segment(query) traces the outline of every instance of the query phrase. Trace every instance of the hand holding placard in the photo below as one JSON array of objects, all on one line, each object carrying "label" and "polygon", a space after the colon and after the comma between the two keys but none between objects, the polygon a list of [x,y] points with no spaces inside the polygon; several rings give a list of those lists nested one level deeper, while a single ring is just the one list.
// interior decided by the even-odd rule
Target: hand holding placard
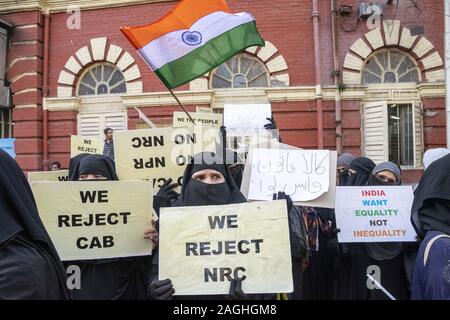
[{"label": "hand holding placard", "polygon": [[[33,182],[32,187],[41,219],[49,234],[62,260],[83,260],[147,255],[151,254],[150,242],[143,237],[145,230],[151,229],[152,195],[151,183],[144,181],[97,181],[95,182]],[[58,197],[53,196],[58,193]]]},{"label": "hand holding placard", "polygon": [[274,201],[212,206],[161,208],[160,229],[161,233],[159,254],[160,262],[159,279],[171,279],[177,295],[206,294],[229,294],[230,282],[234,279],[242,279],[244,293],[288,292],[292,291],[292,273],[288,221],[287,222],[286,201]]},{"label": "hand holding placard", "polygon": [[252,149],[251,157],[252,165],[249,194],[249,199],[254,200],[270,200],[273,194],[280,191],[284,192],[291,197],[293,201],[304,201],[316,199],[329,190],[329,150],[292,150],[270,149]]}]

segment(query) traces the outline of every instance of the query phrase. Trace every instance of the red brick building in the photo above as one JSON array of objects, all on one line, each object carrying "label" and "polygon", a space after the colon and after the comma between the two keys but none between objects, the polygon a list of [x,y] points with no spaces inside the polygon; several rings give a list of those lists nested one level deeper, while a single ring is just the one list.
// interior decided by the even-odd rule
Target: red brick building
[{"label": "red brick building", "polygon": [[[193,111],[197,106],[211,108],[218,113],[225,103],[270,102],[283,142],[305,148],[326,148],[368,156],[376,161],[391,160],[401,163],[408,181],[414,181],[420,175],[424,150],[445,145],[444,26],[443,0],[398,1],[374,1],[382,6],[363,6],[369,2],[350,0],[303,0],[283,1],[255,0],[227,0],[232,12],[249,11],[255,16],[258,28],[266,43],[265,48],[251,48],[210,73],[176,90],[179,97]],[[2,108],[2,138],[12,134],[16,139],[16,158],[24,170],[42,170],[51,160],[58,160],[67,168],[70,151],[70,135],[100,135],[103,128],[130,129],[146,127],[133,107],[138,107],[157,125],[171,125],[173,112],[178,109],[175,101],[159,80],[146,65],[119,30],[120,26],[145,24],[157,20],[178,1],[109,0],[93,1],[28,0],[20,2],[0,0],[0,28],[9,29],[6,48],[6,64],[5,79],[12,92],[12,108]],[[382,8],[382,16],[375,15],[377,8]]]}]

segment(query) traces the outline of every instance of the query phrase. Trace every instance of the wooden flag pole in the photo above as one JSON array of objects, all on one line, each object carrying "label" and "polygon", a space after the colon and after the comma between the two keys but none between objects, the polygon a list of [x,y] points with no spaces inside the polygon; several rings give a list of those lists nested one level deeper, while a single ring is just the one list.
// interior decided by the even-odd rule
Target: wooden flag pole
[{"label": "wooden flag pole", "polygon": [[189,118],[194,125],[195,123],[193,119],[187,110],[178,98],[170,88],[168,88],[169,91],[172,95],[183,110]]}]

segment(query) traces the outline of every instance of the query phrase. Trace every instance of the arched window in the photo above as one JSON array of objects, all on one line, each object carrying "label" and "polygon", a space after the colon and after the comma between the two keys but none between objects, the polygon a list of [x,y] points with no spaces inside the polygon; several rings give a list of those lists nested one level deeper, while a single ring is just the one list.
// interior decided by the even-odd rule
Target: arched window
[{"label": "arched window", "polygon": [[367,84],[374,83],[390,83],[419,82],[419,70],[412,58],[408,55],[398,50],[391,49],[389,50],[384,50],[376,53],[367,60],[362,71],[362,82]]},{"label": "arched window", "polygon": [[85,95],[98,95],[105,94],[126,93],[127,89],[126,86],[126,82],[122,72],[113,65],[107,64],[98,64],[89,68],[81,75],[78,87],[78,95],[82,96]]},{"label": "arched window", "polygon": [[211,88],[237,88],[260,87],[269,87],[269,73],[265,65],[257,58],[247,54],[241,54],[234,57],[219,66],[212,72],[211,83]]}]

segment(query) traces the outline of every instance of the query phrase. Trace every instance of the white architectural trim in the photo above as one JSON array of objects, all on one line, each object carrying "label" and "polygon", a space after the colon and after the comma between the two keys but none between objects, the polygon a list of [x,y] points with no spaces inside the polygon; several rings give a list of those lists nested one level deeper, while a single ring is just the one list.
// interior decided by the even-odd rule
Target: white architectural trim
[{"label": "white architectural trim", "polygon": [[[69,57],[64,67],[60,72],[58,80],[57,95],[60,98],[67,97],[69,94],[72,95],[73,89],[77,89],[76,79],[80,77],[86,69],[94,63],[108,62],[117,66],[124,74],[126,81],[127,89],[130,93],[137,94],[142,92],[142,82],[132,82],[142,77],[138,66],[132,56],[122,48],[113,44],[108,44],[108,39],[105,37],[95,38],[89,40],[89,45],[81,48],[74,55]],[[116,63],[116,62],[120,56],[120,60]]]},{"label": "white architectural trim", "polygon": [[[290,85],[290,77],[288,71],[288,66],[284,57],[279,52],[276,46],[270,42],[266,40],[264,47],[253,46],[246,49],[244,53],[257,57],[266,67],[269,73],[269,82],[282,82],[282,87]],[[211,80],[211,75],[214,71],[214,69],[203,76],[205,78],[198,78],[190,82],[189,85],[190,90],[194,91],[203,90],[207,90],[212,81]],[[285,72],[280,74],[283,70]]]},{"label": "white architectural trim", "polygon": [[[443,81],[444,79],[442,72],[433,70],[429,72],[426,70],[443,67],[443,61],[439,53],[431,42],[427,38],[422,36],[416,44],[417,36],[411,36],[409,28],[400,27],[400,20],[385,20],[383,23],[383,30],[378,28],[370,31],[355,41],[350,48],[344,59],[343,66],[346,70],[343,71],[343,83],[348,85],[361,83],[361,77],[360,73],[364,66],[364,59],[368,59],[371,54],[384,47],[383,34],[386,41],[386,45],[391,46],[397,46],[401,49],[407,49],[408,51],[412,48],[412,52],[415,56],[415,62],[422,62],[423,70],[426,74],[426,81],[435,82]],[[372,48],[369,48],[364,38],[368,41]],[[348,71],[353,69],[359,73]],[[357,54],[357,56],[349,52]]]},{"label": "white architectural trim", "polygon": [[[224,89],[189,91],[176,91],[177,96],[185,105],[211,105],[215,108],[220,107],[226,101],[284,102],[307,101],[314,101],[316,97],[316,86],[299,86],[294,87],[251,88],[245,89]],[[92,105],[110,105],[118,108],[147,107],[164,107],[178,104],[168,91],[163,92],[141,93],[132,93],[112,95],[72,97],[44,98],[44,109],[51,111],[65,111],[70,110],[79,111],[81,106]],[[423,98],[445,98],[445,83],[441,82],[416,84],[411,83],[399,84],[380,84],[347,86],[341,93],[341,100],[347,100],[374,101],[382,99],[401,101],[419,100]],[[333,85],[322,87],[323,100],[334,101],[337,88]]]}]

